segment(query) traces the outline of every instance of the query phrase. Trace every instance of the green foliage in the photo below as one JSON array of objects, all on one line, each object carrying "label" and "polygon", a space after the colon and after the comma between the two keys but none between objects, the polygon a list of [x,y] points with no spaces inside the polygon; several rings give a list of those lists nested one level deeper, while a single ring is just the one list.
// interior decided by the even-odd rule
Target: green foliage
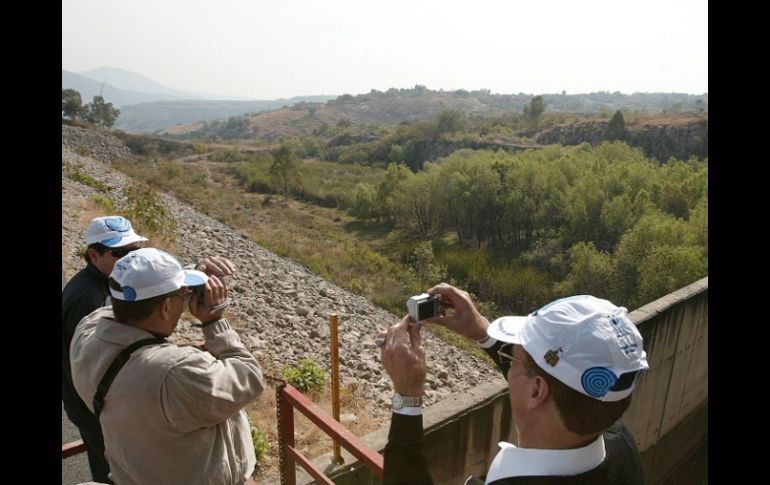
[{"label": "green foliage", "polygon": [[376,193],[375,189],[371,184],[365,183],[359,183],[356,188],[353,204],[350,209],[350,213],[355,216],[365,220],[373,218],[376,213],[376,203],[375,205]]},{"label": "green foliage", "polygon": [[605,294],[612,274],[612,260],[609,254],[598,251],[592,242],[578,242],[569,249],[569,257],[570,271],[566,279],[555,285],[554,292],[558,295],[585,294],[600,295]]},{"label": "green foliage", "polygon": [[264,152],[251,158],[249,162],[238,162],[231,165],[229,170],[246,190],[248,192],[271,193],[279,192],[274,185],[274,180],[269,173],[269,167],[273,164],[274,160],[270,153]]},{"label": "green foliage", "polygon": [[467,125],[468,121],[464,113],[458,110],[444,110],[439,112],[436,118],[436,124],[438,133],[453,133],[464,130]]},{"label": "green foliage", "polygon": [[524,106],[523,112],[525,116],[533,125],[537,125],[538,122],[545,111],[545,104],[543,96],[539,95],[533,97],[528,105]]},{"label": "green foliage", "polygon": [[280,188],[285,200],[287,200],[290,189],[294,187],[298,183],[297,170],[298,158],[296,154],[294,144],[288,140],[284,140],[275,154],[273,163],[270,168],[270,173],[275,179],[277,184]]},{"label": "green foliage", "polygon": [[156,156],[158,152],[158,145],[156,139],[148,135],[135,135],[124,138],[124,142],[129,149],[135,154],[147,157],[152,156]]},{"label": "green foliage", "polygon": [[446,267],[435,262],[432,241],[424,241],[417,244],[412,253],[410,259],[410,267],[414,270],[418,284],[418,289],[423,289],[436,284],[447,279]]},{"label": "green foliage", "polygon": [[652,301],[670,292],[692,283],[707,274],[708,270],[706,256],[698,247],[664,245],[655,247],[645,259],[640,269],[640,277],[639,292],[635,300],[642,304]]},{"label": "green foliage", "polygon": [[120,114],[120,110],[113,107],[112,103],[105,102],[103,97],[98,95],[93,97],[93,101],[84,106],[85,116],[86,120],[94,124],[110,128],[117,119]]},{"label": "green foliage", "polygon": [[624,140],[625,136],[625,123],[622,112],[619,110],[617,110],[612,117],[609,122],[606,129],[605,134],[605,139],[608,141],[613,141]]},{"label": "green foliage", "polygon": [[258,466],[262,461],[263,457],[267,454],[270,449],[270,445],[268,439],[268,434],[265,432],[257,430],[253,425],[251,428],[251,436],[255,452],[256,461]]},{"label": "green foliage", "polygon": [[161,241],[168,245],[173,245],[176,241],[176,220],[162,202],[158,194],[148,185],[135,183],[125,189],[124,194],[126,198],[126,202],[122,212],[124,216],[130,220],[136,231],[148,238],[155,244]]},{"label": "green foliage", "polygon": [[84,113],[81,96],[79,92],[73,89],[62,89],[62,118],[76,119],[81,118]]},{"label": "green foliage", "polygon": [[68,165],[70,164],[66,164],[62,167],[65,171],[66,176],[72,180],[94,188],[104,193],[110,192],[113,188],[107,184],[101,182],[89,175],[81,171],[82,165],[78,164]]},{"label": "green foliage", "polygon": [[[643,272],[645,265],[656,263],[648,258],[656,244],[693,248],[702,260],[691,258],[699,275],[704,277],[707,259],[707,162],[673,160],[662,167],[621,141],[597,146],[557,147],[515,154],[462,150],[427,166],[415,175],[401,166],[391,165],[377,185],[361,185],[356,194],[356,215],[379,221],[418,237],[453,234],[457,252],[445,248],[436,253],[435,264],[447,266],[448,277],[503,307],[531,311],[526,302],[541,302],[550,296],[582,291],[599,293],[631,306],[643,303],[641,299],[667,286],[660,283],[644,283],[653,275]],[[535,267],[516,266],[525,263]]]},{"label": "green foliage", "polygon": [[212,153],[209,157],[209,160],[217,162],[230,163],[248,160],[249,156],[245,153],[241,151],[237,150],[223,150]]},{"label": "green foliage", "polygon": [[320,391],[324,385],[326,380],[326,373],[318,365],[315,361],[309,358],[302,358],[296,366],[285,365],[283,368],[283,379],[298,390],[302,392],[311,392]]},{"label": "green foliage", "polygon": [[114,203],[108,198],[100,194],[96,194],[91,196],[90,200],[105,213],[112,213],[116,212]]}]

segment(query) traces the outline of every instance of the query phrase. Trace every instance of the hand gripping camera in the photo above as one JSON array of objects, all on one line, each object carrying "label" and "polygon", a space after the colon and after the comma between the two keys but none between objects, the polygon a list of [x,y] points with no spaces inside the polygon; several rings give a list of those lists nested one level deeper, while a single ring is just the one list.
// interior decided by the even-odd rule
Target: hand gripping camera
[{"label": "hand gripping camera", "polygon": [[437,295],[432,296],[426,293],[413,296],[408,299],[407,304],[408,312],[413,321],[418,322],[431,318],[440,314],[441,305]]}]

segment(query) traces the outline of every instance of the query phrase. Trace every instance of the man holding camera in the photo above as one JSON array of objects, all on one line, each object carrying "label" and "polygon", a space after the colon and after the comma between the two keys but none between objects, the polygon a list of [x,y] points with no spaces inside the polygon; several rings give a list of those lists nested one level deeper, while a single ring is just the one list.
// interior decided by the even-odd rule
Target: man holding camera
[{"label": "man holding camera", "polygon": [[[451,309],[451,314],[427,319],[477,342],[496,363],[508,382],[511,413],[518,438],[518,445],[503,442],[486,475],[480,478],[470,477],[466,484],[538,484],[551,483],[644,484],[644,475],[638,450],[632,436],[619,419],[628,407],[638,378],[648,367],[640,333],[626,315],[626,309],[589,295],[579,295],[554,301],[525,317],[502,317],[491,323],[478,313],[468,293],[443,283],[430,289],[429,294],[438,298],[443,309]],[[418,326],[408,316],[383,332],[382,361],[393,382],[395,391],[393,413],[384,462],[384,484],[433,484],[421,447],[423,439],[422,418],[419,400],[422,394],[426,375],[424,354]]]},{"label": "man holding camera", "polygon": [[[148,240],[134,231],[130,221],[122,216],[113,215],[94,218],[90,221],[85,238],[87,247],[85,253],[86,267],[73,276],[62,290],[62,399],[65,411],[70,420],[77,426],[86,447],[90,470],[94,480],[103,483],[110,483],[108,478],[109,468],[104,452],[103,436],[98,422],[77,394],[73,386],[70,362],[70,344],[78,322],[98,308],[110,304],[109,298],[108,277],[118,259],[139,248],[141,243]],[[211,257],[201,261],[196,268],[210,275],[222,276],[234,274],[234,266],[228,259],[220,257]]]},{"label": "man holding camera", "polygon": [[[201,483],[236,484],[251,483],[256,461],[248,420],[243,408],[257,397],[265,387],[262,372],[256,359],[242,343],[223,315],[227,302],[227,288],[219,278],[194,270],[184,270],[172,255],[153,248],[143,248],[130,253],[116,262],[109,279],[112,307],[99,308],[77,326],[71,346],[72,375],[75,389],[101,423],[111,479],[118,483]],[[178,324],[187,301],[191,315],[200,320],[207,352],[192,346],[176,346],[165,341]],[[196,296],[193,287],[205,285],[203,302]]]}]

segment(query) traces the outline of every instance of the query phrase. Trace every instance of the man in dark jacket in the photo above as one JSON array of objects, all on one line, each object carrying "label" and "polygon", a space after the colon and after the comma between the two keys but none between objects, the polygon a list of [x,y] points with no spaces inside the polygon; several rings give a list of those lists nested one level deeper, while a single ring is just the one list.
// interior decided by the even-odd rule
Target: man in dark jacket
[{"label": "man in dark jacket", "polygon": [[[467,484],[543,484],[547,483],[644,484],[644,475],[638,450],[632,436],[619,419],[628,407],[638,378],[648,367],[640,333],[626,315],[627,309],[588,295],[579,295],[554,301],[525,317],[502,317],[491,323],[479,314],[467,293],[445,283],[429,289],[430,295],[439,295],[443,309],[452,309],[449,313],[428,320],[474,340],[493,358],[507,380],[513,421],[518,437],[517,445],[503,442],[486,475],[480,478],[470,477]],[[384,464],[384,484],[433,484],[421,449],[423,434],[420,402],[426,373],[419,328],[408,316],[381,334],[383,364],[394,384],[393,413]]]}]

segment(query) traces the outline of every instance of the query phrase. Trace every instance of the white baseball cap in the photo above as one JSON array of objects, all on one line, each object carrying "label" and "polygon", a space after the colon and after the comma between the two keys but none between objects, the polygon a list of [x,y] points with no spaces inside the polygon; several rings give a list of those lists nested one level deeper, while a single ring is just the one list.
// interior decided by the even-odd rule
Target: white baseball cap
[{"label": "white baseball cap", "polygon": [[640,374],[649,367],[642,346],[642,337],[635,325],[627,318],[627,308],[617,306],[606,300],[587,295],[578,295],[553,301],[525,317],[506,316],[493,321],[488,328],[488,335],[500,341],[521,345],[540,367],[561,382],[583,394],[602,401],[619,401],[632,393]]},{"label": "white baseball cap", "polygon": [[90,223],[86,232],[86,244],[89,245],[97,243],[110,247],[121,247],[139,241],[147,241],[148,239],[135,233],[129,220],[121,216],[107,216],[94,218]]},{"label": "white baseball cap", "polygon": [[110,275],[121,287],[121,291],[110,288],[111,294],[114,298],[126,301],[134,301],[143,300],[175,291],[185,286],[195,286],[205,284],[209,277],[205,273],[195,270],[184,270],[180,264],[173,256],[154,248],[142,248],[131,252],[117,261]]}]

